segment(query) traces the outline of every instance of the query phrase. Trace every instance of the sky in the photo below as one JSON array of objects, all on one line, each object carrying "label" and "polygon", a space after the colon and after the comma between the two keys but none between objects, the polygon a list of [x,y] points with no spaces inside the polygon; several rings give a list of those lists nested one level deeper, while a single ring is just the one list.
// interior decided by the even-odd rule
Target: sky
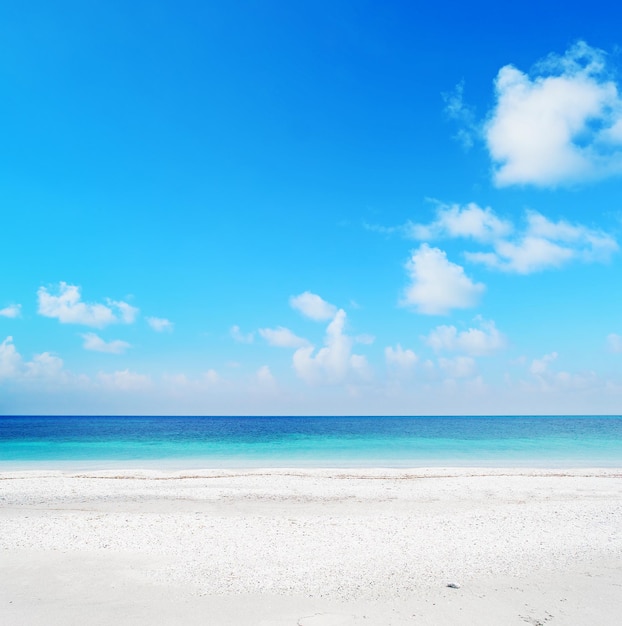
[{"label": "sky", "polygon": [[242,0],[222,1],[6,1],[0,7],[0,225],[0,414],[411,415],[622,414],[622,8],[597,0],[578,10],[566,3],[410,2]]}]

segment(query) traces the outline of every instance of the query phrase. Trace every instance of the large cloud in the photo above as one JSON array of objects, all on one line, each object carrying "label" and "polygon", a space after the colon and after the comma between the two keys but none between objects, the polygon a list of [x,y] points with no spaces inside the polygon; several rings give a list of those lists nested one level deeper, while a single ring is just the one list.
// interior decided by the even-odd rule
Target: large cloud
[{"label": "large cloud", "polygon": [[423,243],[412,255],[406,264],[406,268],[411,279],[411,283],[404,292],[403,305],[415,307],[418,312],[425,314],[447,314],[450,310],[468,308],[475,306],[485,289],[484,285],[480,283],[474,283],[465,273],[462,267],[449,261],[443,251],[437,248],[432,248]]},{"label": "large cloud", "polygon": [[123,301],[108,300],[106,305],[98,303],[94,304],[88,304],[81,301],[80,287],[61,282],[59,286],[58,295],[50,294],[45,287],[40,287],[37,293],[38,299],[38,311],[40,315],[57,319],[62,323],[77,324],[99,328],[115,323],[133,323],[138,313],[138,309]]},{"label": "large cloud", "polygon": [[484,129],[486,143],[495,166],[494,177],[496,185],[527,184],[549,186],[622,173],[622,104],[617,85],[608,72],[605,53],[580,42],[573,46],[561,57],[553,55],[538,64],[530,75],[510,65],[501,68],[495,81],[496,101]]}]

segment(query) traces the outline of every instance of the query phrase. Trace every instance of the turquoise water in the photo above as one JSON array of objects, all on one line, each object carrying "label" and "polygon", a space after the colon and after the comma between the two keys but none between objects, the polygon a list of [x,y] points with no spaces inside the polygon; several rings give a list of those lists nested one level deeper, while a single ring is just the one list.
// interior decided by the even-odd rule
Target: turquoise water
[{"label": "turquoise water", "polygon": [[309,417],[22,417],[0,416],[0,469],[31,467],[112,467],[279,467],[290,466],[347,467],[487,466],[578,467],[592,466],[605,467],[622,466],[622,417]]}]

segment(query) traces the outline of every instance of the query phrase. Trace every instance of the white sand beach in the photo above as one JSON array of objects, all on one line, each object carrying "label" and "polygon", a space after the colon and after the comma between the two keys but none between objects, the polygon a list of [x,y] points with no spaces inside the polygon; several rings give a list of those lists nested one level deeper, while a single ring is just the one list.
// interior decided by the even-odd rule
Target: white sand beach
[{"label": "white sand beach", "polygon": [[431,624],[532,625],[619,624],[622,613],[622,470],[431,469],[427,470],[278,470],[156,472],[135,470],[87,472],[24,471],[0,473],[0,622],[5,626],[24,625],[185,624],[299,626]]}]

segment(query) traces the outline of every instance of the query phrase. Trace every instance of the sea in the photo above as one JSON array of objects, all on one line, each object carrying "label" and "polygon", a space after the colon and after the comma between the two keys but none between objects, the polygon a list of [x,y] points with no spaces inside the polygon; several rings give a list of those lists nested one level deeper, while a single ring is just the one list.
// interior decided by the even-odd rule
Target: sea
[{"label": "sea", "polygon": [[0,470],[39,468],[162,468],[335,467],[543,467],[622,467],[622,416],[535,416],[490,417],[478,416],[408,417],[379,416],[371,417],[286,417],[42,416],[0,416]]}]

